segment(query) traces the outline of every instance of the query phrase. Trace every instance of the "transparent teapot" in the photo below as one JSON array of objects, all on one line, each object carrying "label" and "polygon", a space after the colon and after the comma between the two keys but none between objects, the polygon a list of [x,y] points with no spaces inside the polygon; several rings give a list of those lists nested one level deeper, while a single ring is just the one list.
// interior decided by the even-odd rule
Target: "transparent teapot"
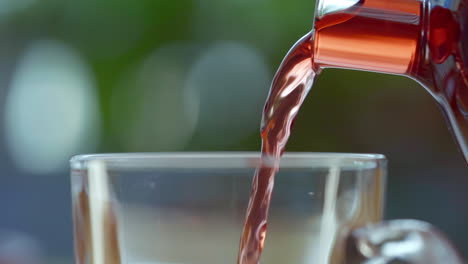
[{"label": "transparent teapot", "polygon": [[420,83],[432,96],[441,108],[461,151],[468,163],[468,0],[317,0],[314,29],[312,38],[313,46],[313,63],[318,70],[326,68],[340,68],[370,71],[407,76]]}]

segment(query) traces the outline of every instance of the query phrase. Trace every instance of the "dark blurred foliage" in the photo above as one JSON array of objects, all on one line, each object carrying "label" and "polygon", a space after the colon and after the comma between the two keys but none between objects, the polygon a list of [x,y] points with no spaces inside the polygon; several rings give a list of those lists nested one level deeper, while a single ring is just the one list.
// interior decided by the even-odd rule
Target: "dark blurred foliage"
[{"label": "dark blurred foliage", "polygon": [[[72,263],[72,243],[67,160],[71,155],[87,152],[186,151],[259,151],[260,142],[258,132],[261,111],[271,77],[290,46],[311,28],[315,2],[302,0],[191,0],[169,1],[154,0],[74,1],[52,0],[6,0],[0,2],[0,134],[0,167],[2,171],[0,181],[0,228],[22,232],[41,245],[48,263]],[[384,153],[389,159],[389,171],[386,213],[387,218],[413,218],[428,221],[447,233],[464,254],[468,256],[468,214],[465,203],[468,198],[467,168],[435,103],[424,89],[414,82],[403,77],[341,70],[327,69],[320,76],[298,117],[287,151],[358,152]]]}]

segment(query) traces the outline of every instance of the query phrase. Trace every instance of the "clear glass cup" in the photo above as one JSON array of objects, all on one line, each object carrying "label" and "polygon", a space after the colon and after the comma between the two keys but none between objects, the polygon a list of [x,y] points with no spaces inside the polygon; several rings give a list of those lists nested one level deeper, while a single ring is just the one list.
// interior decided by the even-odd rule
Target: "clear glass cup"
[{"label": "clear glass cup", "polygon": [[[152,263],[159,264],[174,263],[207,264],[236,263],[239,241],[247,206],[254,172],[260,163],[260,153],[205,153],[105,154],[75,156],[71,161],[71,181],[73,207],[76,263],[83,264]],[[337,263],[343,261],[346,237],[354,228],[381,220],[386,172],[386,161],[384,155],[364,154],[303,153],[286,153],[282,159],[276,179],[265,247],[261,262],[268,264],[300,263],[314,264]]]}]

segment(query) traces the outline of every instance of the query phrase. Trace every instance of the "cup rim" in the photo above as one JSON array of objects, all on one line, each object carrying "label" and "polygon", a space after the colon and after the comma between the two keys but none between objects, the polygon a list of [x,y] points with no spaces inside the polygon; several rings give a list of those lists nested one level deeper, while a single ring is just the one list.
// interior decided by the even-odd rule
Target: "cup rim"
[{"label": "cup rim", "polygon": [[[70,159],[70,165],[72,169],[86,169],[90,162],[100,162],[112,167],[142,167],[154,169],[160,168],[250,168],[259,166],[261,163],[261,153],[252,151],[237,152],[174,152],[136,153],[109,153],[76,155]],[[361,153],[303,152],[285,152],[280,161],[280,168],[298,168],[321,167],[339,167],[350,166],[357,169],[361,168],[376,167],[380,165],[386,164],[387,159],[383,154]]]}]

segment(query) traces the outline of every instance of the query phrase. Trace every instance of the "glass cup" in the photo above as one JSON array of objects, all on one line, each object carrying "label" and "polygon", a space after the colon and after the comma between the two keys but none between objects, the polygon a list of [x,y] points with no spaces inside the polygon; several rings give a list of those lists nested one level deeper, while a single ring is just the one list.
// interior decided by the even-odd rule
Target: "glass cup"
[{"label": "glass cup", "polygon": [[[79,264],[153,263],[157,264],[178,263],[203,264],[235,263],[244,219],[251,189],[251,184],[255,169],[260,165],[260,153],[178,153],[136,154],[104,154],[75,156],[71,161],[71,179],[75,244],[75,261]],[[282,158],[277,176],[270,211],[268,230],[262,262],[268,264],[300,263],[315,264],[338,263],[343,261],[347,235],[355,228],[381,220],[386,172],[386,161],[384,155],[361,154],[304,153],[286,153]]]}]

